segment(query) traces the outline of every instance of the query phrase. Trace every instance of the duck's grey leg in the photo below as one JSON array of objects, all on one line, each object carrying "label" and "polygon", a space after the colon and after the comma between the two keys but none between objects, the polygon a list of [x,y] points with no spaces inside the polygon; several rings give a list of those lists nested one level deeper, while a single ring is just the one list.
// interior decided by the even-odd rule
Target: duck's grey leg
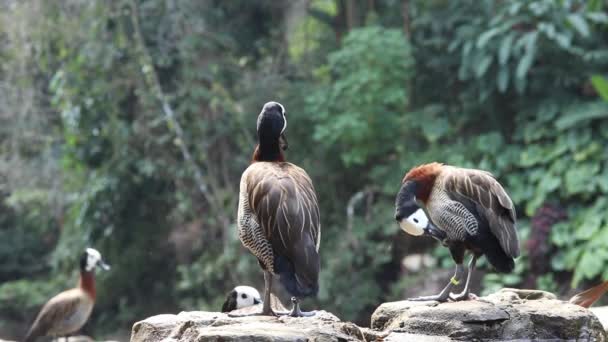
[{"label": "duck's grey leg", "polygon": [[464,268],[462,264],[456,264],[456,267],[454,275],[450,280],[450,281],[440,293],[436,295],[416,297],[414,298],[409,298],[406,300],[415,301],[436,301],[443,302],[447,301],[450,297],[450,292],[454,286],[459,285],[462,275],[464,271]]},{"label": "duck's grey leg", "polygon": [[271,299],[272,277],[272,273],[268,271],[264,271],[265,288],[263,307],[262,311],[262,315],[266,315],[275,316],[275,314],[272,309],[271,306]]},{"label": "duck's grey leg", "polygon": [[477,257],[476,255],[473,255],[469,263],[468,268],[468,272],[466,281],[464,289],[461,293],[456,295],[450,296],[450,300],[451,299],[455,301],[467,300],[469,299],[470,289],[470,283],[473,271],[475,270],[476,263]]}]

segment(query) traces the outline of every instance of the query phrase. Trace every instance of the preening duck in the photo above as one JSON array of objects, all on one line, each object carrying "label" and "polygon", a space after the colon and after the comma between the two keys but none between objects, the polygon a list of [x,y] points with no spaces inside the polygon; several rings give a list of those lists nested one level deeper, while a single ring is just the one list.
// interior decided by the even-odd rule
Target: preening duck
[{"label": "preening duck", "polygon": [[260,294],[259,294],[258,290],[250,286],[237,286],[229,293],[222,307],[221,312],[228,312],[250,306],[256,305],[262,303]]},{"label": "preening duck", "polygon": [[293,308],[289,314],[295,316],[312,315],[299,311],[298,298],[315,295],[318,291],[318,281],[320,262],[318,250],[320,241],[320,216],[315,189],[309,176],[302,168],[285,161],[283,150],[287,148],[287,143],[284,135],[287,124],[284,106],[276,102],[268,102],[263,107],[257,121],[258,144],[253,155],[252,163],[241,176],[238,215],[238,230],[240,240],[257,258],[264,272],[265,290],[262,314],[273,315],[270,298],[272,278],[277,275],[281,283],[292,296]]},{"label": "preening duck", "polygon": [[99,252],[92,248],[87,248],[80,259],[80,276],[78,287],[62,292],[50,299],[42,308],[23,341],[26,342],[31,342],[42,336],[48,336],[59,337],[69,335],[79,330],[87,321],[92,311],[95,302],[96,294],[94,274],[95,267],[99,267],[107,271],[111,267],[104,262]]},{"label": "preening duck", "polygon": [[[432,300],[445,301],[449,298],[456,300],[469,299],[471,274],[474,270],[478,257],[485,255],[489,262],[497,271],[507,273],[514,269],[514,259],[520,254],[518,237],[516,227],[516,213],[511,199],[491,173],[479,170],[461,168],[435,163],[421,165],[412,169],[405,175],[396,200],[396,210],[395,217],[403,230],[412,235],[426,235],[434,237],[448,247],[456,266],[455,274],[447,285],[438,295],[413,298],[413,300]],[[451,289],[459,283],[464,271],[463,263],[464,255],[468,249],[472,254],[464,290],[456,296],[450,296]]]}]

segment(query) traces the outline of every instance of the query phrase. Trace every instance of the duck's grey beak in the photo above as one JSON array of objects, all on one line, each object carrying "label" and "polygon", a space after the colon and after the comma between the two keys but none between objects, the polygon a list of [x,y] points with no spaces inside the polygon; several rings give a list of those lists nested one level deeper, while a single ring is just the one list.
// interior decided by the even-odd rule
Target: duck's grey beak
[{"label": "duck's grey beak", "polygon": [[257,298],[254,298],[254,304],[261,304],[263,303],[261,299]]},{"label": "duck's grey beak", "polygon": [[426,228],[424,228],[424,235],[427,235],[432,237],[440,242],[444,242],[447,237],[446,233],[442,230],[437,227],[431,222],[429,220],[429,222]]},{"label": "duck's grey beak", "polygon": [[288,143],[284,133],[283,132],[280,136],[279,141],[280,148],[283,150],[287,150],[288,148]]},{"label": "duck's grey beak", "polygon": [[100,260],[97,264],[97,266],[101,268],[103,270],[107,271],[111,269],[110,265],[109,265],[102,260]]}]

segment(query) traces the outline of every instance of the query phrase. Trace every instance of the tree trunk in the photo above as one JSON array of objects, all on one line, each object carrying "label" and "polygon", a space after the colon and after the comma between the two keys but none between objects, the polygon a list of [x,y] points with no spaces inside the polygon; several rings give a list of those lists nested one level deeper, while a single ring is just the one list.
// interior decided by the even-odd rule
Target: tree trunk
[{"label": "tree trunk", "polygon": [[401,9],[403,21],[403,28],[404,34],[408,40],[411,38],[410,18],[409,11],[409,0],[402,0],[402,4]]},{"label": "tree trunk", "polygon": [[347,31],[351,31],[355,27],[359,26],[358,19],[358,12],[357,1],[355,0],[345,0],[345,4],[346,24]]}]

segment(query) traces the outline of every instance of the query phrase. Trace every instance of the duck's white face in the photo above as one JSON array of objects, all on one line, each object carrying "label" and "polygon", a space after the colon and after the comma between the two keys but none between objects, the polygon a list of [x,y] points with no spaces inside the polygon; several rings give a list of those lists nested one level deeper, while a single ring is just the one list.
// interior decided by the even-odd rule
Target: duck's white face
[{"label": "duck's white face", "polygon": [[259,292],[255,288],[248,286],[238,286],[233,290],[236,291],[236,309],[238,309],[262,303],[261,297]]},{"label": "duck's white face", "polygon": [[109,270],[110,266],[106,264],[103,260],[101,255],[100,252],[95,249],[91,248],[87,248],[86,251],[87,256],[85,269],[89,272],[93,270],[96,266],[100,266],[101,268],[105,270]]},{"label": "duck's white face", "polygon": [[425,212],[420,208],[419,208],[408,216],[400,220],[399,224],[402,230],[411,235],[419,236],[424,234],[424,229],[428,226],[429,222],[428,218]]}]

